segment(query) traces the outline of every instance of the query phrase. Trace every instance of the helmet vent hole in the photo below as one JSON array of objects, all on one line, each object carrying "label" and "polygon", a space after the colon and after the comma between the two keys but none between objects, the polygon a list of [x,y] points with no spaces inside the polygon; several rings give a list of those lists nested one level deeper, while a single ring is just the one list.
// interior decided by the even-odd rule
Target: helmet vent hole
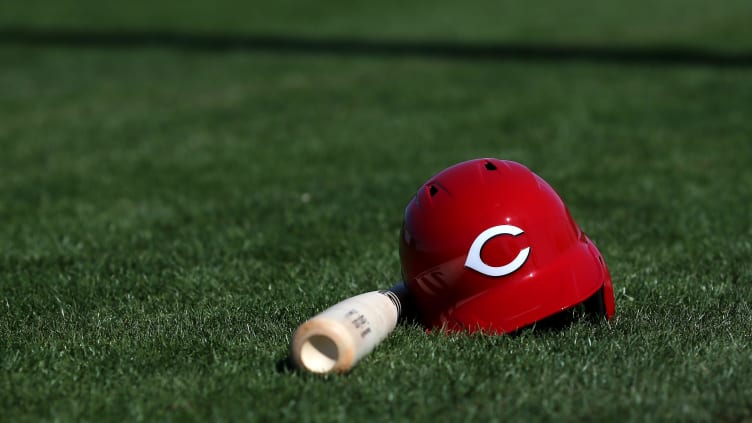
[{"label": "helmet vent hole", "polygon": [[488,161],[485,164],[485,168],[490,171],[494,171],[497,170],[497,167],[492,163]]},{"label": "helmet vent hole", "polygon": [[429,193],[431,197],[435,196],[438,192],[438,188],[435,187],[437,186],[431,185],[429,188]]}]

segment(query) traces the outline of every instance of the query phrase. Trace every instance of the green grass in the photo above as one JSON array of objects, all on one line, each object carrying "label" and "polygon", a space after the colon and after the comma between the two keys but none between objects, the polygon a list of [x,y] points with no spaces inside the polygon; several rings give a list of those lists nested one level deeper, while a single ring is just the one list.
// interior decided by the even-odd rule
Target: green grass
[{"label": "green grass", "polygon": [[[215,53],[155,45],[118,48],[32,45],[5,40],[0,49],[0,421],[182,420],[322,421],[695,420],[752,420],[752,118],[752,76],[749,65],[733,68],[694,63],[655,64],[624,61],[471,60],[235,50]],[[528,331],[517,337],[427,335],[421,327],[405,325],[347,375],[319,377],[292,371],[284,365],[290,334],[305,318],[350,295],[391,285],[400,276],[397,239],[404,207],[422,181],[448,165],[482,155],[522,161],[558,189],[578,222],[597,243],[609,265],[616,289],[617,315],[609,324],[578,323],[559,331]],[[750,2],[724,2],[710,9],[705,2],[641,2],[619,8],[582,0],[569,7],[540,1],[528,8],[509,2],[466,7],[454,2],[313,2],[217,7],[195,2],[184,8],[155,2],[102,6],[97,2],[23,2],[0,14],[0,28],[199,32],[397,40],[450,40],[564,45],[671,46],[742,52],[751,49]]]}]

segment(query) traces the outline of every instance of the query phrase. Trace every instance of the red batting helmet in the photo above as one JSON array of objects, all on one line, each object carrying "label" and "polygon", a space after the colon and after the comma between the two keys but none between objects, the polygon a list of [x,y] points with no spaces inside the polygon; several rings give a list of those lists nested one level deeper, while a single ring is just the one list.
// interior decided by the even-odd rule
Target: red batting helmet
[{"label": "red batting helmet", "polygon": [[578,227],[560,197],[545,181],[521,164],[495,159],[477,159],[458,164],[444,170],[427,181],[407,205],[400,240],[400,250],[403,278],[415,300],[420,319],[429,327],[443,326],[450,330],[484,331],[500,333],[511,332],[580,304],[585,304],[586,309],[610,318],[615,310],[612,282],[605,262],[594,244]]}]

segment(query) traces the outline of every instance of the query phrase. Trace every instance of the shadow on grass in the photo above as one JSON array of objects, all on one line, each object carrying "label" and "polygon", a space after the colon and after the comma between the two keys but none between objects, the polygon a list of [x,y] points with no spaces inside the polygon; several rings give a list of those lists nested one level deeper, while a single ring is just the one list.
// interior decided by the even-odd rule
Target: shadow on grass
[{"label": "shadow on grass", "polygon": [[240,51],[291,54],[401,58],[409,57],[467,61],[527,61],[550,62],[583,62],[671,66],[700,66],[736,68],[752,66],[752,52],[725,52],[689,47],[655,46],[558,45],[494,42],[471,42],[440,40],[405,40],[292,36],[256,34],[191,33],[153,30],[82,30],[58,28],[47,28],[14,27],[0,29],[0,45],[19,45],[28,47],[103,48],[131,49],[153,47],[209,52]]},{"label": "shadow on grass", "polygon": [[508,335],[514,337],[533,334],[538,335],[543,335],[556,332],[560,332],[568,329],[574,325],[582,322],[599,323],[604,318],[585,313],[586,312],[579,307],[568,309],[510,333]]},{"label": "shadow on grass", "polygon": [[287,353],[285,356],[277,360],[275,364],[275,368],[278,373],[288,373],[295,372],[299,371],[293,362],[291,357]]}]

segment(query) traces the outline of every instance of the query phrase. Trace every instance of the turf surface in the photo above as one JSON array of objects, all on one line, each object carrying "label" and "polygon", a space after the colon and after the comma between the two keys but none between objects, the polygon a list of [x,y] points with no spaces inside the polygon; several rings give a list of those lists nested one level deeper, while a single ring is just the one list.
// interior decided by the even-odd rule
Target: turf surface
[{"label": "turf surface", "polygon": [[[574,2],[490,3],[469,7],[453,2],[284,2],[264,4],[138,2],[104,6],[98,2],[27,2],[5,6],[0,21],[0,421],[171,420],[348,421],[667,420],[752,420],[752,208],[752,78],[750,61],[752,8],[749,2],[630,2],[629,8],[582,0]],[[482,155],[522,161],[558,189],[575,218],[599,246],[610,267],[616,289],[617,315],[610,324],[577,323],[558,331],[529,330],[516,337],[428,335],[418,326],[404,325],[349,375],[317,377],[290,370],[284,363],[290,334],[306,318],[346,296],[388,286],[399,278],[397,236],[405,204],[425,178],[451,164]],[[492,55],[431,54],[436,41],[465,52],[492,46]],[[656,52],[680,52],[674,60],[657,60]],[[399,45],[411,46],[401,54],[390,54]]]}]

